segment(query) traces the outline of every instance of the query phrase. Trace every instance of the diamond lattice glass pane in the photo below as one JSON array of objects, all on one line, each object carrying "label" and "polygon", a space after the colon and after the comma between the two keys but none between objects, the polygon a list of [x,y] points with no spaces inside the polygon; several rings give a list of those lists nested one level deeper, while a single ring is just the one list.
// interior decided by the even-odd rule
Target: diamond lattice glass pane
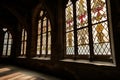
[{"label": "diamond lattice glass pane", "polygon": [[47,33],[43,34],[42,43],[42,54],[46,54],[46,34]]},{"label": "diamond lattice glass pane", "polygon": [[76,17],[77,21],[77,28],[84,27],[82,26],[87,26],[88,22],[87,11],[87,5],[86,0],[78,0],[76,3],[76,13],[77,19]]},{"label": "diamond lattice glass pane", "polygon": [[89,45],[83,45],[85,46],[79,45],[78,48],[78,55],[89,55],[90,53],[89,49]]},{"label": "diamond lattice glass pane", "polygon": [[74,25],[73,18],[73,6],[70,1],[69,1],[67,5],[66,12],[66,32],[69,31],[73,30],[73,23]]},{"label": "diamond lattice glass pane", "polygon": [[107,20],[107,14],[106,5],[106,1],[104,0],[91,0],[91,8],[92,22],[93,24],[99,22],[106,20]]},{"label": "diamond lattice glass pane", "polygon": [[111,53],[110,43],[109,36],[108,26],[107,22],[103,22],[105,23],[102,23],[95,25],[92,26],[93,32],[93,36],[94,50],[94,54],[97,55],[110,55]]},{"label": "diamond lattice glass pane", "polygon": [[51,54],[51,35],[49,31],[48,34],[48,54]]},{"label": "diamond lattice glass pane", "polygon": [[88,28],[83,28],[85,29],[78,30],[77,32],[78,46],[78,54],[82,55],[86,55],[89,54],[89,45],[88,47],[89,43],[88,30]]},{"label": "diamond lattice glass pane", "polygon": [[66,54],[69,55],[73,55],[74,53],[74,33],[72,32],[68,32],[70,33],[66,33]]},{"label": "diamond lattice glass pane", "polygon": [[109,37],[108,24],[109,23],[106,22],[102,23],[95,25],[92,26],[93,32],[93,39],[94,43],[104,43],[109,42]]},{"label": "diamond lattice glass pane", "polygon": [[97,55],[111,55],[111,52],[110,43],[99,44],[96,43],[92,46],[94,46],[94,54]]}]

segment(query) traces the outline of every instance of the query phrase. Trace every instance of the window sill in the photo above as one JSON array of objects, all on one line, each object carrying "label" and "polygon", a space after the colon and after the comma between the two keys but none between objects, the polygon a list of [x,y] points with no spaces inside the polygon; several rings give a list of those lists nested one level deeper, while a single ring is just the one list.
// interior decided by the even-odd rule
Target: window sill
[{"label": "window sill", "polygon": [[27,58],[24,56],[20,56],[17,58]]},{"label": "window sill", "polygon": [[108,62],[97,61],[93,61],[91,62],[88,60],[75,60],[69,59],[65,59],[60,61],[68,62],[81,63],[87,64],[91,64],[101,66],[107,66],[116,67],[116,65],[114,63]]},{"label": "window sill", "polygon": [[31,59],[43,60],[50,60],[50,57],[35,57]]}]

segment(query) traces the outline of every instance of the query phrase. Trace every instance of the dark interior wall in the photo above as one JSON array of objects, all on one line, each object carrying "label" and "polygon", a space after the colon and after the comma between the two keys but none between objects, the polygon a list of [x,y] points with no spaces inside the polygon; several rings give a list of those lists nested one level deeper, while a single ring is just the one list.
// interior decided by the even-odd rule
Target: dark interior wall
[{"label": "dark interior wall", "polygon": [[112,23],[111,21],[112,25],[113,33],[114,43],[115,47],[114,45],[115,53],[115,57],[117,66],[120,67],[120,53],[119,55],[120,51],[119,49],[120,47],[120,35],[119,37],[120,33],[120,10],[119,6],[120,8],[120,4],[119,0],[115,0],[115,1],[110,0],[111,10],[111,19]]},{"label": "dark interior wall", "polygon": [[[21,6],[13,5],[14,6],[19,7],[18,9],[9,6],[8,10],[14,15],[17,20],[18,21],[14,23],[15,25],[8,24],[11,26],[11,31],[13,36],[14,41],[12,49],[12,57],[10,58],[0,58],[0,62],[3,63],[18,65],[19,66],[29,68],[38,71],[47,72],[45,73],[51,74],[65,78],[68,80],[83,80],[94,79],[92,80],[100,79],[105,80],[109,79],[112,80],[116,80],[120,78],[119,76],[120,74],[120,49],[119,51],[120,45],[120,11],[119,7],[120,1],[118,0],[110,0],[111,6],[111,16],[112,22],[111,22],[113,30],[113,36],[115,51],[115,56],[116,66],[96,65],[84,63],[80,63],[72,62],[60,61],[63,59],[64,51],[64,32],[63,30],[65,25],[64,18],[65,15],[64,14],[65,2],[66,4],[67,0],[54,0],[54,2],[46,0],[47,1],[41,0],[39,0],[37,4],[36,2],[32,8],[30,7],[25,13],[18,13],[20,12],[19,9],[21,10],[24,8],[20,8],[20,7]],[[37,33],[37,16],[39,12],[39,11],[42,7],[46,8],[49,14],[52,28],[52,34],[51,32],[52,38],[52,49],[51,60],[46,60],[32,59],[32,57],[34,57],[36,53]],[[27,41],[27,58],[15,58],[20,54],[21,36],[21,32],[22,28],[24,28],[26,29],[28,34]],[[2,39],[0,37],[0,49],[2,49],[2,42],[1,44]],[[1,33],[0,31],[0,35],[2,36]],[[4,7],[7,8],[8,6]],[[42,5],[43,3],[44,5],[44,6]],[[94,62],[89,62],[92,63]],[[20,27],[19,25],[20,23]]]}]

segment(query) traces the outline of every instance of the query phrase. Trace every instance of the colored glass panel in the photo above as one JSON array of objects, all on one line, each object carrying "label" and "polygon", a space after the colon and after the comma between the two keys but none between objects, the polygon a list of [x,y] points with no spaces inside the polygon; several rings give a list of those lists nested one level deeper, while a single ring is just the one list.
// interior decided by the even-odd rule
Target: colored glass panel
[{"label": "colored glass panel", "polygon": [[86,55],[90,54],[89,49],[89,41],[88,32],[88,28],[83,28],[85,29],[78,30],[77,32],[78,46],[78,54],[81,55]]},{"label": "colored glass panel", "polygon": [[106,1],[104,0],[91,0],[91,8],[92,22],[93,24],[96,23],[106,20],[107,20],[107,16],[106,5]]},{"label": "colored glass panel", "polygon": [[102,23],[100,23],[92,26],[93,31],[93,35],[94,49],[94,53],[97,55],[110,55],[111,53],[110,43],[109,36],[108,23],[106,22]]},{"label": "colored glass panel", "polygon": [[69,55],[73,55],[74,53],[74,33],[72,32],[68,32],[70,33],[66,33],[66,46],[67,50],[66,48],[66,54]]},{"label": "colored glass panel", "polygon": [[83,27],[88,25],[88,21],[87,12],[87,4],[86,0],[78,0],[76,3],[76,14],[77,18],[76,16],[77,24],[77,28]]},{"label": "colored glass panel", "polygon": [[69,1],[66,9],[66,31],[70,31],[73,30],[73,23],[74,25],[73,18],[73,4],[72,6],[71,1]]}]

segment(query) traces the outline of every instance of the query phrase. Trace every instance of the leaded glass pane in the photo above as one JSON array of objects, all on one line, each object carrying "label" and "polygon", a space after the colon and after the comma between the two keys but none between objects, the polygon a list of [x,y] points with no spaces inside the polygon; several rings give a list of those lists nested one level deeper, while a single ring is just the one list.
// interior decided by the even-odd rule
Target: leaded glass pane
[{"label": "leaded glass pane", "polygon": [[44,18],[43,25],[43,33],[46,33],[46,18]]},{"label": "leaded glass pane", "polygon": [[44,54],[45,56],[46,52],[46,34],[47,33],[43,34],[42,43],[42,54]]},{"label": "leaded glass pane", "polygon": [[68,5],[66,9],[66,32],[69,31],[73,30],[73,23],[74,25],[73,18],[73,5],[71,4],[71,0],[70,2],[69,0]]},{"label": "leaded glass pane", "polygon": [[27,37],[27,33],[25,29],[23,29],[22,32],[22,38],[21,42],[22,40],[21,45],[21,55],[25,55],[26,53],[26,43]]},{"label": "leaded glass pane", "polygon": [[8,39],[5,38],[4,40],[4,44],[7,44]]},{"label": "leaded glass pane", "polygon": [[1,55],[4,55],[5,57],[7,49],[7,45],[4,44],[3,49],[3,54]]},{"label": "leaded glass pane", "polygon": [[100,44],[104,43],[109,42],[109,37],[108,24],[109,23],[106,22],[102,23],[95,25],[92,26],[93,32],[93,39],[94,43],[102,43]]},{"label": "leaded glass pane", "polygon": [[41,20],[39,20],[38,23],[38,34],[41,34]]},{"label": "leaded glass pane", "polygon": [[24,40],[24,28],[22,31],[22,40]]},{"label": "leaded glass pane", "polygon": [[[5,32],[4,39],[3,50],[3,54],[1,55],[5,56],[9,56],[11,51],[12,40],[12,36],[9,32]],[[7,28],[3,28],[3,31],[7,31]]]},{"label": "leaded glass pane", "polygon": [[9,32],[9,39],[12,39],[12,36]]},{"label": "leaded glass pane", "polygon": [[8,50],[11,50],[11,45],[8,45]]},{"label": "leaded glass pane", "polygon": [[77,32],[78,46],[78,54],[81,55],[86,55],[90,54],[89,49],[89,41],[88,32],[88,28],[83,28],[85,29],[78,30]]},{"label": "leaded glass pane", "polygon": [[92,22],[93,24],[96,23],[106,20],[107,20],[107,16],[106,5],[106,1],[104,0],[91,0],[91,8]]},{"label": "leaded glass pane", "polygon": [[27,39],[27,32],[25,30],[25,37],[24,35],[26,41]]},{"label": "leaded glass pane", "polygon": [[42,16],[44,12],[45,11],[40,11],[40,16]]},{"label": "leaded glass pane", "polygon": [[51,34],[52,33],[48,32],[48,54],[51,54]]},{"label": "leaded glass pane", "polygon": [[48,31],[51,31],[51,25],[49,19],[48,22]]},{"label": "leaded glass pane", "polygon": [[26,40],[24,43],[24,54],[26,54]]},{"label": "leaded glass pane", "polygon": [[8,50],[7,55],[8,56],[10,56],[11,51]]},{"label": "leaded glass pane", "polygon": [[10,56],[11,50],[11,45],[8,45],[7,57],[8,56]]},{"label": "leaded glass pane", "polygon": [[4,38],[7,39],[8,37],[8,33],[6,31],[5,36]]},{"label": "leaded glass pane", "polygon": [[38,44],[39,46],[41,41],[41,36],[39,34],[37,42]]},{"label": "leaded glass pane", "polygon": [[12,39],[9,39],[9,43],[7,44],[12,44]]},{"label": "leaded glass pane", "polygon": [[70,33],[66,33],[66,54],[69,55],[73,55],[74,53],[74,33],[72,32],[68,32]]},{"label": "leaded glass pane", "polygon": [[37,46],[37,55],[41,54],[40,53],[40,49],[41,37],[42,36],[38,35]]},{"label": "leaded glass pane", "polygon": [[93,35],[94,49],[94,54],[97,55],[110,55],[111,53],[110,42],[109,37],[108,24],[107,22],[103,22],[105,23],[100,23],[92,26],[93,31]]},{"label": "leaded glass pane", "polygon": [[7,49],[3,50],[3,54],[1,55],[6,56],[6,50]]},{"label": "leaded glass pane", "polygon": [[21,48],[21,55],[25,54],[23,52],[23,43],[22,41]]},{"label": "leaded glass pane", "polygon": [[82,26],[87,26],[88,24],[87,10],[87,4],[86,0],[78,0],[76,3],[76,14],[77,18],[76,16],[77,22],[77,28],[84,27]]},{"label": "leaded glass pane", "polygon": [[7,45],[8,45],[7,54],[7,56],[10,56],[11,50],[12,40],[12,36],[9,32],[9,40],[7,41],[9,41]]},{"label": "leaded glass pane", "polygon": [[102,44],[98,44],[96,43],[92,46],[94,46],[94,54],[97,55],[111,55],[111,52],[110,43],[105,43],[101,45]]}]

